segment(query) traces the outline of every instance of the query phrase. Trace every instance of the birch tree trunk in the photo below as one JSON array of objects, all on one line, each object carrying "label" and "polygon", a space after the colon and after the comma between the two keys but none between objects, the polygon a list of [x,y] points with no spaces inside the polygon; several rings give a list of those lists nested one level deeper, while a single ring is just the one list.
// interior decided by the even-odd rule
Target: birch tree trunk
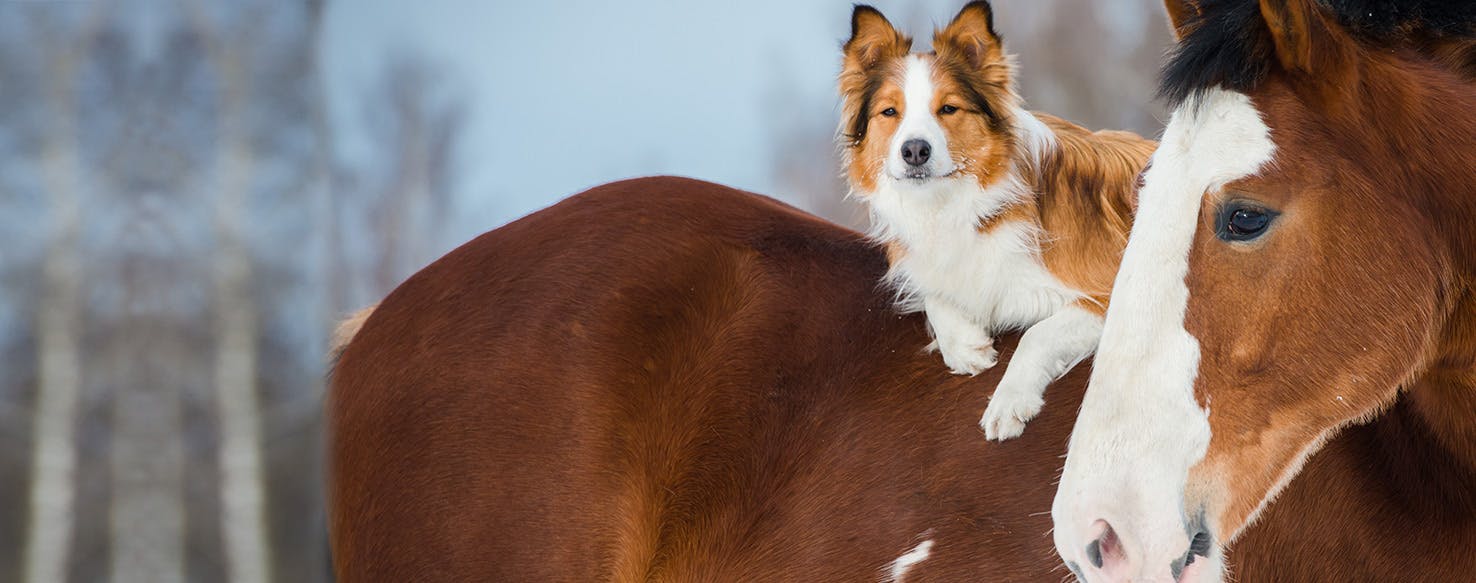
[{"label": "birch tree trunk", "polygon": [[[111,482],[109,571],[111,583],[179,583],[185,580],[185,526],[183,476],[184,463],[180,373],[177,369],[188,366],[176,356],[189,352],[175,329],[144,321],[156,315],[123,312],[124,331],[115,331],[108,340],[108,373],[121,381],[112,399],[113,428],[110,467]],[[136,281],[143,278],[128,278],[117,283],[131,299],[144,294],[161,293],[159,282]]]},{"label": "birch tree trunk", "polygon": [[214,278],[217,342],[215,364],[215,380],[219,429],[219,458],[221,481],[222,524],[228,575],[232,583],[262,583],[269,579],[270,558],[266,532],[260,408],[257,395],[256,369],[257,318],[251,286],[251,256],[244,232],[253,153],[244,119],[249,87],[249,75],[238,60],[218,50],[216,66],[224,81],[217,201],[215,220],[218,248]]},{"label": "birch tree trunk", "polygon": [[226,149],[216,220],[219,248],[215,271],[215,293],[217,344],[215,362],[215,380],[220,441],[219,454],[223,535],[229,576],[233,583],[259,583],[267,580],[269,561],[265,524],[260,429],[260,409],[256,393],[256,315],[250,290],[251,276],[250,256],[241,232],[245,210],[244,182],[251,161],[242,143],[228,143]]},{"label": "birch tree trunk", "polygon": [[[124,202],[121,219],[128,225],[114,250],[97,251],[106,261],[130,266],[125,269],[97,269],[92,272],[113,274],[101,284],[119,289],[117,306],[98,318],[107,318],[99,358],[89,361],[91,370],[104,371],[115,391],[111,394],[112,436],[108,473],[110,484],[107,572],[110,583],[180,583],[186,579],[185,433],[183,414],[184,389],[190,384],[204,382],[199,349],[191,341],[191,328],[197,320],[170,303],[156,301],[191,285],[191,273],[172,266],[187,261],[184,248],[152,249],[137,242],[141,239],[168,240],[173,230],[168,218],[151,215]],[[130,189],[141,177],[180,186],[189,185],[189,172],[164,175],[150,174],[147,155],[161,155],[158,151],[141,154],[123,154],[116,162],[98,165],[94,171],[111,197],[132,201],[140,195]],[[134,120],[158,114],[164,100],[147,88],[124,86],[110,92],[120,118]],[[128,67],[144,67],[136,54],[129,54]],[[145,92],[141,95],[127,95],[126,91]]]},{"label": "birch tree trunk", "polygon": [[216,346],[214,377],[219,443],[221,525],[227,577],[232,583],[264,583],[270,579],[271,559],[267,533],[261,433],[262,421],[257,392],[257,316],[252,289],[252,259],[245,231],[254,155],[247,110],[253,91],[251,73],[243,59],[251,52],[243,44],[251,41],[251,35],[215,26],[202,3],[196,0],[185,6],[195,27],[203,39],[211,66],[220,80],[220,122],[215,167],[216,206],[213,220],[217,243],[213,277]]},{"label": "birch tree trunk", "polygon": [[43,267],[43,292],[40,298],[37,335],[38,371],[38,394],[35,408],[28,533],[24,555],[23,577],[27,583],[51,583],[65,580],[74,518],[77,407],[80,390],[80,260],[81,198],[78,176],[81,169],[75,141],[75,48],[53,38],[52,60],[46,79],[50,119],[44,142],[41,163],[47,194],[52,206],[51,235]]}]

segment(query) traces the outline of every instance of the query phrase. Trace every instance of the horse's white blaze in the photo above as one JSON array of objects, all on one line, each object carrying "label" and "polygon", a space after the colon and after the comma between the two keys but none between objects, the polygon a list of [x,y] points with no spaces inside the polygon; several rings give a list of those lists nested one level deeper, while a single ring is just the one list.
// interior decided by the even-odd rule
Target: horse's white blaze
[{"label": "horse's white blaze", "polygon": [[1256,173],[1275,151],[1267,128],[1247,96],[1231,91],[1213,90],[1180,106],[1173,114],[1140,190],[1138,210],[1115,284],[1090,382],[1069,446],[1069,453],[1053,508],[1057,551],[1087,572],[1088,580],[1096,580],[1084,555],[1088,528],[1097,520],[1106,520],[1119,535],[1127,560],[1147,581],[1168,575],[1170,563],[1185,552],[1190,541],[1185,530],[1184,492],[1189,469],[1203,458],[1211,436],[1207,411],[1198,406],[1193,391],[1199,359],[1198,342],[1183,327],[1189,293],[1185,280],[1202,199],[1229,182]]}]

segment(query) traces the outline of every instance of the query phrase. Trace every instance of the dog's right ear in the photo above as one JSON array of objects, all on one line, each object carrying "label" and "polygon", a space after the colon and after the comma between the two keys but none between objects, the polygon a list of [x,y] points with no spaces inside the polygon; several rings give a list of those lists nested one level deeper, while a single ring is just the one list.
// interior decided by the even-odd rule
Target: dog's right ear
[{"label": "dog's right ear", "polygon": [[934,45],[940,54],[948,53],[960,55],[974,71],[982,71],[987,65],[1006,62],[1001,38],[994,30],[992,7],[987,0],[974,0],[966,5],[945,28],[934,34]]},{"label": "dog's right ear", "polygon": [[879,11],[869,5],[857,4],[854,9],[851,21],[851,37],[843,46],[847,68],[854,67],[864,69],[872,67],[886,57],[903,57],[911,50],[911,39],[899,33]]}]

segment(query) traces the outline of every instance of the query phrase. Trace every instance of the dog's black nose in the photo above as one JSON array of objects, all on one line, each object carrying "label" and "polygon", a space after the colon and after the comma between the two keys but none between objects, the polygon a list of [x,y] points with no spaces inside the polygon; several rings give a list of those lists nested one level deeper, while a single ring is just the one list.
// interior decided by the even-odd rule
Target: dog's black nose
[{"label": "dog's black nose", "polygon": [[929,159],[931,151],[930,145],[927,141],[920,139],[912,139],[904,142],[901,149],[901,153],[904,160],[907,164],[914,166],[919,166],[925,164]]}]

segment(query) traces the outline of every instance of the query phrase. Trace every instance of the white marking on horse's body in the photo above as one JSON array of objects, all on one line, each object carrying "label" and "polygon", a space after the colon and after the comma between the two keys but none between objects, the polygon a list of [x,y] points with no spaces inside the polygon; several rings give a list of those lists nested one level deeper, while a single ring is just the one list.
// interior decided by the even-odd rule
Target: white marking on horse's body
[{"label": "white marking on horse's body", "polygon": [[903,554],[893,561],[887,573],[882,579],[885,583],[902,583],[906,574],[910,569],[928,558],[934,543],[931,538],[920,543],[911,550]]},{"label": "white marking on horse's body", "polygon": [[[1113,290],[1090,383],[1069,446],[1069,454],[1052,511],[1058,552],[1092,574],[1084,555],[1089,526],[1103,519],[1119,534],[1138,537],[1121,541],[1128,563],[1144,570],[1129,576],[1151,580],[1168,575],[1169,564],[1147,565],[1149,558],[1182,555],[1190,543],[1187,532],[1163,532],[1163,526],[1184,524],[1184,494],[1188,471],[1204,457],[1211,437],[1207,411],[1198,405],[1193,390],[1200,356],[1198,342],[1183,327],[1189,294],[1185,281],[1189,256],[1203,198],[1232,181],[1254,174],[1271,159],[1274,149],[1268,129],[1246,94],[1216,89],[1179,107],[1173,114],[1140,189],[1138,212]],[[1214,567],[1205,570],[1219,579],[1217,556]],[[1118,493],[1134,492],[1132,499],[1116,499]]]}]

